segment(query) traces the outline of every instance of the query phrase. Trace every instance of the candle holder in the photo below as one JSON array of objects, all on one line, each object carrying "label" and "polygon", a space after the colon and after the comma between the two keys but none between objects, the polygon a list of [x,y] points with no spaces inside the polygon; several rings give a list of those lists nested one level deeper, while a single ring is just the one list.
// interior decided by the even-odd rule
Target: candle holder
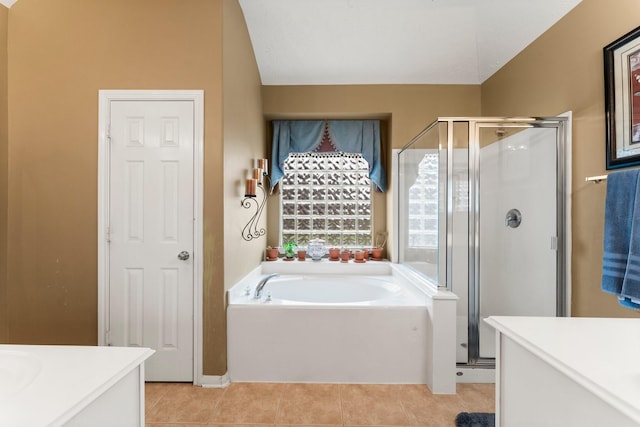
[{"label": "candle holder", "polygon": [[[244,227],[242,231],[242,238],[246,241],[251,241],[267,234],[265,228],[258,228],[259,222],[265,206],[267,197],[267,193],[263,185],[264,178],[268,179],[268,174],[265,159],[261,159],[257,162],[261,167],[253,170],[253,177],[246,180],[245,196],[241,201],[241,206],[246,209],[250,209],[255,208],[255,212]],[[260,193],[261,199],[258,201],[258,193]]]}]

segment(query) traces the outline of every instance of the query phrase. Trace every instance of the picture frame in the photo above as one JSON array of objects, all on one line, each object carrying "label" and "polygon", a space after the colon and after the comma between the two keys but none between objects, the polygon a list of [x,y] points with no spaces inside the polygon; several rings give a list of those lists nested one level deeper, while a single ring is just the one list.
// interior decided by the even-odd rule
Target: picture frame
[{"label": "picture frame", "polygon": [[640,165],[640,26],[609,44],[603,48],[604,60],[605,104],[606,138],[606,169],[613,169]]}]

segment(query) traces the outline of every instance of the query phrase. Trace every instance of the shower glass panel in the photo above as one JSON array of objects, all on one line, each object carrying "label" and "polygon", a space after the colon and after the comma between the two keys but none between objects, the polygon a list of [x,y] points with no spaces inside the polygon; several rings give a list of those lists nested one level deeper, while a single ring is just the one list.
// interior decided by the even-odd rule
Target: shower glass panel
[{"label": "shower glass panel", "polygon": [[430,125],[403,148],[397,156],[399,262],[409,266],[457,295],[456,362],[463,367],[493,367],[495,354],[495,332],[485,325],[484,318],[495,315],[542,316],[563,316],[566,312],[566,269],[565,208],[566,190],[565,171],[567,119],[562,117],[509,119],[489,118],[442,118]]},{"label": "shower glass panel", "polygon": [[557,129],[506,124],[502,126],[490,123],[477,125],[478,146],[477,183],[478,194],[477,219],[478,230],[477,264],[479,279],[479,313],[478,320],[479,358],[495,358],[495,331],[483,321],[489,315],[556,316],[557,230],[557,199],[556,152]]},{"label": "shower glass panel", "polygon": [[456,362],[466,362],[468,358],[468,335],[469,313],[468,307],[469,301],[467,284],[469,275],[468,263],[469,253],[469,121],[454,121],[452,125],[454,132],[451,168],[451,175],[452,191],[450,203],[451,208],[449,215],[450,231],[449,235],[451,241],[449,258],[452,269],[447,282],[450,289],[456,288],[455,292],[459,299],[457,304],[456,319],[457,342],[461,345],[456,345]]},{"label": "shower glass panel", "polygon": [[400,262],[413,268],[437,284],[444,283],[444,276],[446,256],[446,200],[447,124],[436,122],[424,130],[408,144],[399,157],[399,171],[398,175],[401,201],[399,205],[399,258]]}]

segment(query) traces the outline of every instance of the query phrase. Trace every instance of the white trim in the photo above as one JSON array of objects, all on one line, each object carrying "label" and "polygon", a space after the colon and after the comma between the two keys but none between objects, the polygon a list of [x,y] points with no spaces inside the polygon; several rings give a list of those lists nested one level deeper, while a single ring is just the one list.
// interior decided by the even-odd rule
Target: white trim
[{"label": "white trim", "polygon": [[230,378],[228,372],[221,376],[201,375],[201,386],[204,388],[224,388],[228,387],[231,383]]},{"label": "white trim", "polygon": [[109,152],[107,140],[110,121],[110,102],[118,100],[136,100],[140,101],[163,100],[171,101],[184,100],[194,102],[194,163],[193,167],[194,179],[194,251],[193,256],[194,274],[193,353],[194,361],[193,383],[199,385],[207,378],[202,373],[202,336],[203,326],[202,322],[203,286],[203,196],[204,177],[203,166],[204,142],[204,91],[200,90],[99,90],[98,179],[98,345],[107,345],[105,338],[108,322],[108,308],[109,258],[108,244],[106,234],[108,229],[109,195]]},{"label": "white trim", "polygon": [[400,190],[399,175],[399,155],[402,149],[392,149],[391,162],[391,187],[393,196],[392,199],[392,209],[391,213],[392,217],[393,237],[389,243],[392,249],[391,257],[390,261],[394,263],[400,263],[399,245],[399,241],[401,233],[400,230],[399,214],[400,210],[399,205]]},{"label": "white trim", "polygon": [[572,271],[571,267],[572,263],[572,110],[559,115],[559,117],[567,117],[565,136],[564,156],[565,162],[564,166],[565,184],[565,227],[564,231],[565,245],[565,311],[566,317],[571,317],[571,311],[572,307],[571,303],[572,293]]}]

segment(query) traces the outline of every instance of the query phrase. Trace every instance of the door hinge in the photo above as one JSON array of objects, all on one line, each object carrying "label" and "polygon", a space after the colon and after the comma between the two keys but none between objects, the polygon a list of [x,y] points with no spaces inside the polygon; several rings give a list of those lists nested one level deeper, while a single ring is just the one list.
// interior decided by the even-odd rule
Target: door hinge
[{"label": "door hinge", "polygon": [[550,249],[553,250],[558,250],[558,240],[557,236],[551,236],[551,242]]},{"label": "door hinge", "polygon": [[105,334],[105,341],[107,346],[111,346],[112,345],[111,340],[111,333],[110,331],[106,331]]},{"label": "door hinge", "polygon": [[109,226],[108,228],[107,226],[105,234],[106,242],[109,243],[111,242],[111,237],[110,239],[111,234],[111,230]]}]

